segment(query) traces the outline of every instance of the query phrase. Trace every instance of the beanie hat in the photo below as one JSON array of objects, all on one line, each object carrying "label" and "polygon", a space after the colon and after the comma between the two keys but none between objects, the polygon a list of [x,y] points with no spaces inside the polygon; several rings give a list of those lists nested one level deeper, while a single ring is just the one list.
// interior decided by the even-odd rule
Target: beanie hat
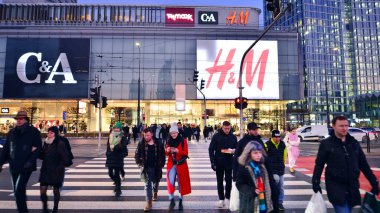
[{"label": "beanie hat", "polygon": [[178,128],[176,123],[173,123],[170,128],[169,131],[169,133],[173,132],[177,132],[178,134],[178,131],[179,133]]},{"label": "beanie hat", "polygon": [[113,129],[117,128],[121,130],[122,128],[122,123],[120,122],[116,122],[114,126],[113,125]]}]

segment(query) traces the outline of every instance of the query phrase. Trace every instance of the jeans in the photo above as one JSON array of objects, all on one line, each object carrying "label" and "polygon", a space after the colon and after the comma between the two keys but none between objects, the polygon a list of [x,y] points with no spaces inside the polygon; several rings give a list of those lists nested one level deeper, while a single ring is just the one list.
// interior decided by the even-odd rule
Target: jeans
[{"label": "jeans", "polygon": [[279,176],[281,175],[274,174],[274,179],[276,183],[279,194],[279,199],[278,203],[281,204],[283,204],[284,196],[284,175]]},{"label": "jeans", "polygon": [[[169,176],[168,174],[170,184],[175,188],[175,182],[177,175],[177,167],[178,166],[174,165],[173,166],[169,172]],[[170,193],[172,194],[169,194],[169,200],[175,199],[174,198],[174,193]],[[179,182],[178,181],[179,189],[179,199],[183,199],[182,198]]]},{"label": "jeans", "polygon": [[[222,167],[218,167],[217,165],[216,169],[217,183],[217,185],[219,200],[230,199],[230,195],[232,186],[232,169],[226,169]],[[225,194],[224,192],[223,179],[225,179],[226,185],[225,188]],[[224,177],[225,174],[225,178]]]},{"label": "jeans", "polygon": [[115,182],[115,185],[120,187],[121,182],[120,173],[120,172],[122,168],[116,167],[109,167],[108,170],[109,177]]},{"label": "jeans", "polygon": [[28,172],[26,173],[13,173],[11,174],[13,189],[16,200],[16,202],[17,208],[20,213],[27,213],[28,211],[27,205],[26,200],[27,202],[26,192],[26,188],[27,184],[32,172]]},{"label": "jeans", "polygon": [[160,181],[156,181],[155,168],[153,167],[148,167],[145,172],[146,172],[145,188],[146,192],[146,199],[147,201],[152,200],[152,189],[153,187],[153,192],[158,192],[159,182]]},{"label": "jeans", "polygon": [[339,205],[333,204],[333,205],[335,212],[336,213],[351,213],[352,208],[349,204],[348,199],[348,195],[346,195],[345,203],[343,205]]}]

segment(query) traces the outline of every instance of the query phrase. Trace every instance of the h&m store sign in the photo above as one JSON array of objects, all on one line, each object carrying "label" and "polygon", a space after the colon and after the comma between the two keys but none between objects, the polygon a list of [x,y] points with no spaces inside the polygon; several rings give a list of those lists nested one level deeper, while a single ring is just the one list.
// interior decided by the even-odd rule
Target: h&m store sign
[{"label": "h&m store sign", "polygon": [[90,39],[62,38],[54,38],[50,39],[38,38],[23,39],[17,38],[9,38],[7,42],[4,85],[4,98],[87,98],[88,94],[89,59],[90,43]]}]

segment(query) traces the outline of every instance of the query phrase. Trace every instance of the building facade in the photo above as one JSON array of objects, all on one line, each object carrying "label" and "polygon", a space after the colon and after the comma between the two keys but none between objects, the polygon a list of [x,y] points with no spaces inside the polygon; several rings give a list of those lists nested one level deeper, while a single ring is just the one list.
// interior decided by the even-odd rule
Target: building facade
[{"label": "building facade", "polygon": [[[234,125],[239,123],[238,111],[234,107],[233,99],[238,96],[238,74],[241,58],[246,48],[262,33],[258,28],[259,9],[253,8],[146,6],[120,5],[40,4],[0,4],[0,93],[2,113],[0,115],[0,124],[5,131],[13,122],[12,117],[20,108],[25,109],[32,115],[32,124],[43,130],[49,126],[65,123],[70,131],[96,131],[99,126],[99,110],[89,103],[89,89],[101,85],[101,95],[108,98],[108,106],[102,109],[101,127],[106,132],[111,124],[119,120],[131,125],[136,124],[139,85],[138,80],[140,75],[141,118],[143,122],[149,125],[182,121],[190,124],[202,124],[203,98],[196,89],[192,81],[195,68],[199,71],[199,80],[205,80],[205,87],[202,91],[206,95],[207,105],[208,124],[215,125],[229,119]],[[271,33],[248,54],[243,66],[243,95],[249,99],[248,109],[244,110],[244,119],[247,123],[252,120],[254,114],[259,116],[255,118],[265,129],[286,127],[285,107],[288,102],[302,99],[302,75],[299,55],[298,36],[294,33]]]},{"label": "building facade", "polygon": [[[305,77],[305,100],[301,102],[296,102],[288,105],[287,109],[289,114],[294,113],[294,118],[300,118],[297,122],[316,124],[326,123],[328,113],[332,117],[338,114],[343,114],[351,118],[353,126],[359,119],[371,120],[366,126],[379,126],[378,107],[368,112],[368,107],[362,108],[362,99],[358,105],[354,102],[363,94],[379,92],[379,62],[380,56],[379,52],[380,38],[378,29],[380,25],[380,3],[375,1],[316,1],[312,0],[300,1],[288,0],[283,2],[283,6],[287,3],[291,3],[291,10],[282,17],[276,25],[276,30],[287,31],[297,31],[302,39],[301,45],[303,50],[303,66]],[[265,11],[266,26],[270,23],[272,19],[270,12]],[[360,116],[371,113],[371,119],[367,116],[360,118]]]}]

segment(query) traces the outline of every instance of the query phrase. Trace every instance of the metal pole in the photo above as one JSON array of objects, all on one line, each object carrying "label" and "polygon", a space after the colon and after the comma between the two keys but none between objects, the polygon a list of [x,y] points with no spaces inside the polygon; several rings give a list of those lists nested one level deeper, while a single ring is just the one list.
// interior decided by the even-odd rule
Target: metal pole
[{"label": "metal pole", "polygon": [[242,71],[244,60],[249,51],[251,50],[272,27],[277,21],[277,20],[281,18],[282,15],[290,8],[290,4],[288,4],[286,8],[277,15],[273,21],[264,31],[259,37],[259,38],[254,41],[254,42],[244,53],[241,61],[239,73],[239,89],[240,107],[240,137],[242,138],[244,134],[243,129],[243,113],[242,104],[243,106],[242,99],[242,93],[244,88],[242,85]]},{"label": "metal pole", "polygon": [[141,80],[140,77],[140,61],[141,63],[140,54],[140,45],[137,45],[139,50],[139,65],[138,80],[138,99],[137,114],[137,126],[139,129],[140,121],[140,98],[141,100],[140,93]]},{"label": "metal pole", "polygon": [[101,90],[101,86],[99,86],[98,88],[99,94],[98,92],[99,96],[99,109],[98,107],[99,111],[99,125],[98,142],[98,152],[100,152],[101,144],[101,140],[102,124],[102,105]]},{"label": "metal pole", "polygon": [[326,101],[326,115],[327,117],[326,116],[327,127],[330,127],[330,114],[329,103],[328,90],[327,75],[327,69],[325,69],[325,91],[326,95],[325,93]]},{"label": "metal pole", "polygon": [[189,80],[202,95],[203,97],[204,116],[204,126],[205,128],[207,124],[207,120],[206,111],[207,111],[206,108],[206,99],[204,93],[199,89],[195,83],[190,80],[192,79],[188,79],[188,82]]}]

